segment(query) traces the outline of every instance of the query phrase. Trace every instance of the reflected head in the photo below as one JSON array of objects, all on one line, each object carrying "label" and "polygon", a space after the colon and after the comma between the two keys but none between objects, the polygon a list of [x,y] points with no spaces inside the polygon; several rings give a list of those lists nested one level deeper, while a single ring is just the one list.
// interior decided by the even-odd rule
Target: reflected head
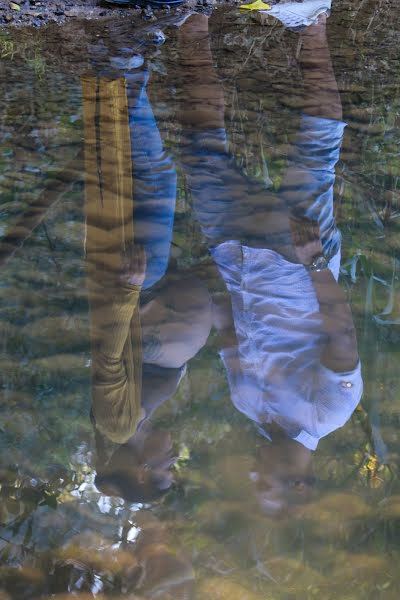
[{"label": "reflected head", "polygon": [[311,461],[311,452],[299,443],[286,436],[282,433],[273,438],[273,443],[265,443],[258,450],[253,468],[249,476],[254,485],[257,501],[262,511],[271,516],[283,516],[295,511],[297,507],[309,501],[312,496],[315,483]]}]

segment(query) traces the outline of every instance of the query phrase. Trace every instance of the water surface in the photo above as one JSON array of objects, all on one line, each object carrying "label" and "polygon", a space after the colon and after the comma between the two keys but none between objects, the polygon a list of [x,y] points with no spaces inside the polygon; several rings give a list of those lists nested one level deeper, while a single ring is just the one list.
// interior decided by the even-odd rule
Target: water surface
[{"label": "water surface", "polygon": [[[400,490],[398,471],[399,378],[398,134],[399,108],[399,18],[394,4],[336,2],[326,27],[300,34],[285,30],[279,22],[227,9],[173,28],[169,16],[159,25],[168,38],[163,45],[151,22],[142,33],[125,21],[99,25],[78,22],[61,29],[1,33],[0,114],[1,269],[0,596],[6,598],[92,597],[233,599],[393,599],[398,597]],[[312,275],[300,264],[305,252],[326,255],[339,282],[327,271]]]}]

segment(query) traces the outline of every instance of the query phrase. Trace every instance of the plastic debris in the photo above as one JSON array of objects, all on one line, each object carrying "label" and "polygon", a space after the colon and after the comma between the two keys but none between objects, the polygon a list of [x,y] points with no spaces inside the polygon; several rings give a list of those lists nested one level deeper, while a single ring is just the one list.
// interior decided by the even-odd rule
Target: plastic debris
[{"label": "plastic debris", "polygon": [[249,4],[245,4],[240,6],[240,9],[252,10],[270,10],[272,7],[268,4],[265,3],[261,0],[257,0],[254,2]]}]

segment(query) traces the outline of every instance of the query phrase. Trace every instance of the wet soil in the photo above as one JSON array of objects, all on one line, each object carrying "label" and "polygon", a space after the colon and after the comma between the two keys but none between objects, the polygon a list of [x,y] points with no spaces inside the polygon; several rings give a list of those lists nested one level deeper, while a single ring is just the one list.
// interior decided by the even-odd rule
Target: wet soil
[{"label": "wet soil", "polygon": [[39,27],[52,23],[62,24],[79,19],[98,20],[114,17],[122,17],[135,21],[139,24],[144,21],[154,22],[166,15],[178,15],[182,12],[191,9],[211,10],[214,6],[230,4],[232,5],[239,4],[241,0],[187,0],[177,7],[152,8],[145,0],[138,0],[138,4],[122,7],[116,4],[111,4],[103,0],[0,0],[0,27],[15,26],[21,27],[28,26]]}]

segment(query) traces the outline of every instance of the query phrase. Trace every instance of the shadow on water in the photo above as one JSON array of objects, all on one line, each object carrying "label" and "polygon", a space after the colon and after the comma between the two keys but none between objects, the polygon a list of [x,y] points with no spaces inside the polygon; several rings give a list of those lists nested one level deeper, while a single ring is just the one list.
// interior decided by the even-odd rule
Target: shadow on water
[{"label": "shadow on water", "polygon": [[170,16],[139,31],[126,22],[76,23],[64,27],[0,34],[0,97],[1,285],[0,426],[0,600],[87,597],[235,600],[333,598],[387,600],[398,598],[400,491],[398,472],[399,383],[398,128],[399,112],[398,41],[400,22],[394,3],[336,1],[331,16],[299,32],[287,31],[278,20],[225,8],[178,23]]}]

